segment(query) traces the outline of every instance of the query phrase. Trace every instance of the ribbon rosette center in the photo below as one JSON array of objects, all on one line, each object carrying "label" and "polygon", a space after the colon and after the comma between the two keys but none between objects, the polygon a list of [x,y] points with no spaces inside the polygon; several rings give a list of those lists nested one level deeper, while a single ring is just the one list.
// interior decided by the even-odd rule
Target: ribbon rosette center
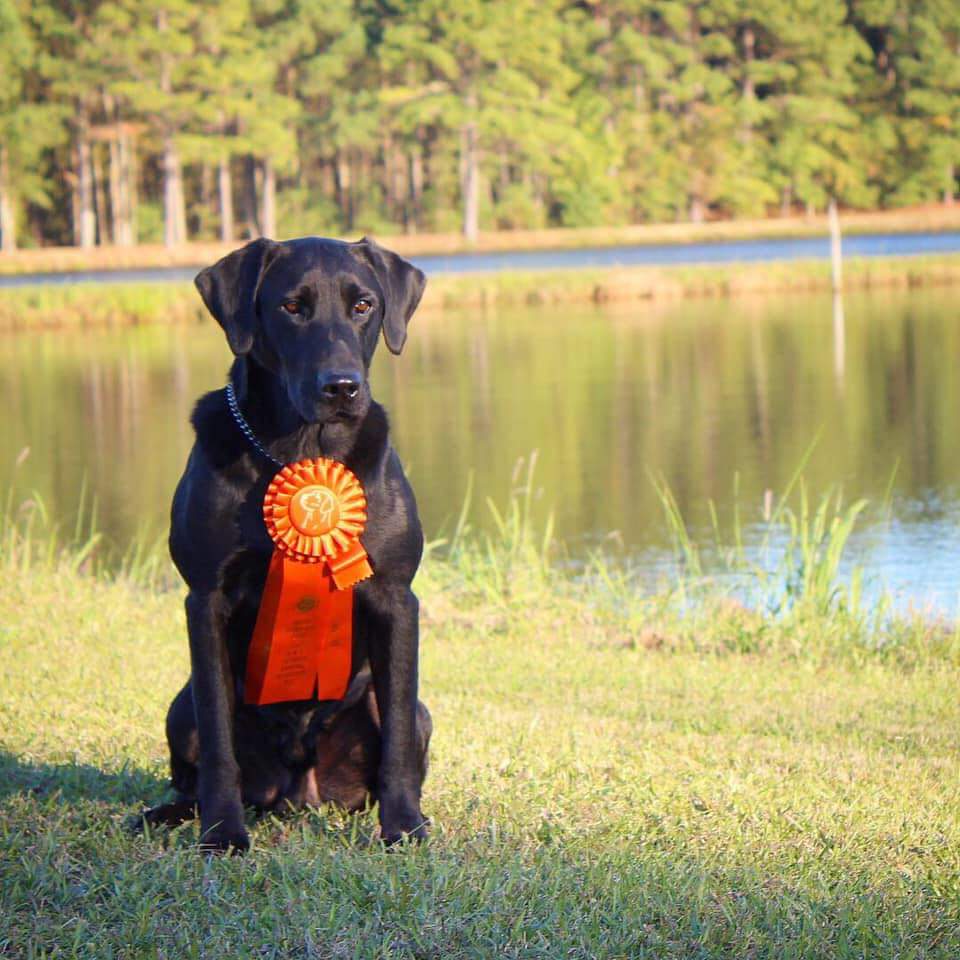
[{"label": "ribbon rosette center", "polygon": [[339,520],[338,502],[334,493],[326,486],[312,485],[303,488],[292,497],[290,503],[290,518],[293,525],[302,535],[314,537],[327,533],[335,527]]}]

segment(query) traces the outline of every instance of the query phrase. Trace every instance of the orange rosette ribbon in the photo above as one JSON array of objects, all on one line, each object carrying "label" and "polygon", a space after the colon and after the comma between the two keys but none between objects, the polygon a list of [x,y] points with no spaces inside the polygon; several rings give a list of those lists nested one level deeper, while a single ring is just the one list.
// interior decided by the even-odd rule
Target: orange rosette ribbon
[{"label": "orange rosette ribbon", "polygon": [[258,705],[302,699],[343,699],[350,676],[352,648],[353,586],[374,573],[359,538],[366,523],[366,499],[357,477],[343,464],[325,457],[288,464],[276,474],[266,492],[263,509],[267,529],[276,546],[272,557],[248,655],[245,686],[245,703]]}]

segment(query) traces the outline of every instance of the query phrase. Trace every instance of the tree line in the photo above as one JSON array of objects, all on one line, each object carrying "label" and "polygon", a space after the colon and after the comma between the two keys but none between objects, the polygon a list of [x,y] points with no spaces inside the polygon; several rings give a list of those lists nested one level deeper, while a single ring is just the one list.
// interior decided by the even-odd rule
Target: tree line
[{"label": "tree line", "polygon": [[960,4],[953,0],[750,0],[413,0],[0,0],[0,245],[117,245],[316,232],[437,232],[589,225],[767,215],[822,208],[832,199],[857,209],[954,200],[960,163]]}]

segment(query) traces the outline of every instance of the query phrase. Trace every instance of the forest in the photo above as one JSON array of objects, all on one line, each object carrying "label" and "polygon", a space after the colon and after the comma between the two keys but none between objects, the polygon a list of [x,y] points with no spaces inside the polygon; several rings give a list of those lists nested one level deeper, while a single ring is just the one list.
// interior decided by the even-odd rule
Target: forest
[{"label": "forest", "polygon": [[0,0],[0,246],[180,244],[194,240],[235,240],[262,234],[461,231],[469,241],[481,231],[769,216],[821,209],[832,199],[850,210],[954,202],[960,166],[960,2],[949,0],[557,0]]}]

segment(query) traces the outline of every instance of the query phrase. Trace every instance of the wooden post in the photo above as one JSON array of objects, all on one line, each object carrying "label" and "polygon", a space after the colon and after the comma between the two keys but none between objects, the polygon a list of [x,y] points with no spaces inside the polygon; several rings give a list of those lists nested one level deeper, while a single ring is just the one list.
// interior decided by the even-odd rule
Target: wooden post
[{"label": "wooden post", "polygon": [[835,198],[831,197],[828,209],[828,217],[831,245],[832,287],[834,294],[842,292],[842,244],[838,213]]},{"label": "wooden post", "polygon": [[835,198],[831,196],[828,209],[828,217],[831,245],[831,268],[833,299],[833,330],[835,371],[838,381],[842,383],[845,367],[845,322],[842,292],[842,244],[838,213]]}]

